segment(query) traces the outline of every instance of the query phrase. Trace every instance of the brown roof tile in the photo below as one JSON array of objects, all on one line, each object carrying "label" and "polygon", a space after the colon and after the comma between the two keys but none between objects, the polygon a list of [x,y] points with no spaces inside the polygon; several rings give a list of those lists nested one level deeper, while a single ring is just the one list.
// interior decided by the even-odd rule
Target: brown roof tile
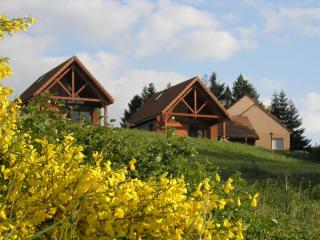
[{"label": "brown roof tile", "polygon": [[259,137],[255,130],[251,124],[249,119],[245,116],[233,116],[232,118],[231,116],[231,121],[227,121],[226,124],[226,130],[227,138],[234,139],[241,139],[248,138],[255,139],[259,139]]},{"label": "brown roof tile", "polygon": [[188,80],[180,83],[171,87],[156,93],[147,99],[145,103],[128,119],[128,122],[132,124],[136,124],[140,122],[142,122],[151,118],[154,117],[159,114],[178,96],[192,81],[196,80],[196,77],[193,78]]}]

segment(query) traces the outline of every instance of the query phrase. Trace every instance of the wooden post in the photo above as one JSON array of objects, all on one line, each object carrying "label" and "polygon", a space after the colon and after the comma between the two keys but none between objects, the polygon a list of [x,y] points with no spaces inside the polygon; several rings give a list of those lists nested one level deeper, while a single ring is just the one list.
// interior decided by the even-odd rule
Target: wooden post
[{"label": "wooden post", "polygon": [[76,97],[75,96],[75,76],[74,67],[72,67],[72,98]]},{"label": "wooden post", "polygon": [[196,88],[194,88],[194,113],[195,117],[194,115],[195,119],[197,116],[197,95]]},{"label": "wooden post", "polygon": [[223,121],[223,139],[226,139],[227,135],[226,137],[226,123],[227,122]]},{"label": "wooden post", "polygon": [[104,105],[104,126],[107,126],[108,123],[107,118],[107,106],[105,102]]}]

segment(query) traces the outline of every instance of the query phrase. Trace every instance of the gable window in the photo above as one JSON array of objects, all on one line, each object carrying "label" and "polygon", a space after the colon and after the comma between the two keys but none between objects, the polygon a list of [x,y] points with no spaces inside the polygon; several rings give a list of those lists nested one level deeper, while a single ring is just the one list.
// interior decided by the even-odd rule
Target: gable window
[{"label": "gable window", "polygon": [[272,150],[284,150],[284,142],[283,138],[276,138],[272,139]]}]

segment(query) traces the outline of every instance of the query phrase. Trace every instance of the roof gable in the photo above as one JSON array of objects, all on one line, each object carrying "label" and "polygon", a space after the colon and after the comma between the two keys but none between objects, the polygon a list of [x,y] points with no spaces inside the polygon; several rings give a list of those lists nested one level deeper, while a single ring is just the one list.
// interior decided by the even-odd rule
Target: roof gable
[{"label": "roof gable", "polygon": [[20,97],[23,103],[25,103],[31,98],[36,95],[40,95],[46,91],[51,87],[54,86],[56,80],[62,77],[68,73],[73,66],[79,74],[88,81],[89,87],[94,91],[105,101],[109,104],[115,102],[111,96],[95,78],[83,64],[79,60],[76,56],[74,56],[59,65],[38,78],[37,80],[22,93]]},{"label": "roof gable", "polygon": [[196,84],[207,94],[211,101],[215,103],[221,114],[230,119],[230,117],[223,106],[221,104],[205,85],[202,82],[198,76],[173,86],[162,91],[158,92],[153,95],[130,117],[128,121],[133,124],[137,124],[152,118],[159,114],[163,114],[176,106],[180,97],[184,95]]}]

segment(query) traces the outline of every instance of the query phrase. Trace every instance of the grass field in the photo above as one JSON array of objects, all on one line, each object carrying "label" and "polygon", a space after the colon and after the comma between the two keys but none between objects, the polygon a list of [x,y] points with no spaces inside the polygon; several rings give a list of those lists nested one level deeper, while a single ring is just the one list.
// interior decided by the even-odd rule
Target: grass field
[{"label": "grass field", "polygon": [[[210,168],[212,165],[220,167],[225,174],[231,174],[239,170],[245,178],[250,181],[269,178],[282,178],[286,177],[295,182],[307,178],[315,184],[320,183],[320,163],[309,161],[307,155],[295,154],[291,153],[271,151],[263,148],[228,142],[212,141],[213,140],[204,139],[190,138],[190,141],[195,144],[198,154],[197,160],[199,161],[205,166]],[[167,137],[163,134],[153,133],[140,130],[121,130],[124,135],[132,136],[139,141],[152,142],[156,142]]]}]

